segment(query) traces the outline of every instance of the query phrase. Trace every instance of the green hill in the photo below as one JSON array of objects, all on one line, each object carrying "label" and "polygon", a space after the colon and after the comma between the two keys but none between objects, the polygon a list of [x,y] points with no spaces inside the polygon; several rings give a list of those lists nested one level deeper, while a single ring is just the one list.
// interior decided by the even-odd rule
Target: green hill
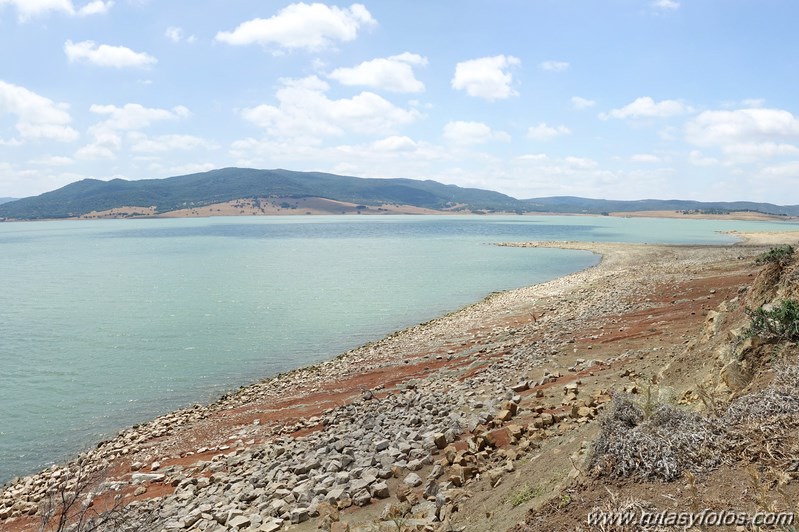
[{"label": "green hill", "polygon": [[562,196],[521,200],[493,191],[447,185],[430,180],[361,178],[324,173],[234,168],[225,168],[207,172],[160,179],[129,181],[118,179],[107,181],[86,179],[37,196],[0,203],[0,219],[45,219],[68,218],[123,207],[155,208],[156,214],[249,198],[295,199],[306,198],[321,198],[360,205],[377,206],[385,204],[398,204],[437,210],[484,212],[532,212],[597,214],[612,212],[650,211],[654,210],[711,213],[723,213],[735,211],[751,211],[784,216],[799,216],[799,206],[781,206],[765,203],[743,202],[706,202],[675,200],[620,201]]},{"label": "green hill", "polygon": [[285,170],[264,170],[233,168],[226,168],[202,173],[159,179],[128,181],[117,179],[110,181],[87,179],[41,195],[0,205],[0,218],[26,219],[65,218],[126,206],[145,207],[154,206],[159,213],[241,199],[259,197],[288,198],[319,197],[327,199],[369,205],[393,203],[440,210],[462,207],[471,210],[517,210],[524,206],[518,200],[497,192],[446,185],[437,182],[406,179],[379,179],[361,178],[314,172],[296,172]]}]

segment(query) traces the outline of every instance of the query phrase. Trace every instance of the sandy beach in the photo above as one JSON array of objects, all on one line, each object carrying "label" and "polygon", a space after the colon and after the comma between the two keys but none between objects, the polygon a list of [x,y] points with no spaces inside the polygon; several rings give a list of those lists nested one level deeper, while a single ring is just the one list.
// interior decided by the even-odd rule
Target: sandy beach
[{"label": "sandy beach", "polygon": [[[799,233],[741,234],[742,242],[729,246],[680,246],[571,242],[509,243],[515,246],[541,246],[588,250],[603,256],[598,266],[542,284],[495,294],[455,312],[393,334],[322,363],[288,372],[238,390],[209,405],[196,405],[125,430],[71,462],[10,483],[0,491],[0,530],[34,530],[40,522],[39,509],[48,492],[63,490],[78,469],[93,478],[83,494],[97,511],[112,507],[115,495],[123,502],[130,523],[157,515],[153,530],[315,530],[319,526],[341,530],[386,530],[403,504],[409,525],[436,530],[505,530],[524,520],[525,509],[574,475],[573,460],[583,454],[611,389],[641,387],[642,382],[683,351],[688,338],[702,328],[709,312],[735,296],[757,271],[752,259],[773,244],[799,241]],[[687,367],[685,379],[672,381],[669,392],[682,397],[696,384]],[[518,506],[511,501],[534,475],[541,489]],[[579,390],[582,407],[569,398]]]}]

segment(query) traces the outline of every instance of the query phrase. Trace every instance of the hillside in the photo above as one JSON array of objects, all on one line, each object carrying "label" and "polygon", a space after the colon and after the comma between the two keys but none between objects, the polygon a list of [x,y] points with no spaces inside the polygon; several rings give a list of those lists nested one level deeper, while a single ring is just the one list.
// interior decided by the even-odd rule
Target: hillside
[{"label": "hillside", "polygon": [[562,196],[520,200],[498,192],[443,184],[432,180],[362,178],[324,173],[236,168],[224,168],[207,172],[166,178],[129,181],[118,179],[108,181],[85,179],[37,196],[15,200],[8,198],[0,199],[0,219],[23,220],[41,219],[169,216],[259,215],[290,214],[405,213],[468,212],[483,213],[502,212],[584,214],[631,213],[668,213],[679,215],[726,215],[743,212],[782,216],[799,216],[799,205],[787,206],[749,202],[706,202],[679,200],[651,200],[623,201]]},{"label": "hillside", "polygon": [[7,203],[13,201],[14,201],[18,198],[4,197],[0,197],[0,204]]},{"label": "hillside", "polygon": [[116,179],[108,182],[90,179],[83,180],[35,197],[27,198],[0,206],[0,218],[28,219],[76,217],[90,213],[126,207],[154,208],[154,215],[246,198],[289,198],[293,199],[315,197],[342,202],[367,205],[400,204],[429,209],[444,210],[463,208],[470,210],[515,210],[523,206],[518,200],[497,192],[446,185],[437,182],[406,179],[387,179],[361,178],[314,172],[296,172],[285,170],[264,170],[233,168],[226,168],[207,172],[161,179],[130,181]]}]

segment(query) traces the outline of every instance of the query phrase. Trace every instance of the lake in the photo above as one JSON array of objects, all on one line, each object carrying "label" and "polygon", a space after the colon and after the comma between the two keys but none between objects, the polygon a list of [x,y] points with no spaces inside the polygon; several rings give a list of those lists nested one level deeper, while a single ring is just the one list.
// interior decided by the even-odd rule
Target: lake
[{"label": "lake", "polygon": [[490,245],[499,241],[566,240],[667,243],[728,243],[734,240],[718,231],[798,229],[799,225],[751,222],[562,216],[320,216],[34,222],[0,223],[0,484],[76,454],[125,427],[196,402],[211,402],[224,392],[284,371],[317,362],[400,329],[460,308],[491,293],[546,281],[594,265],[599,258],[588,252],[533,248],[507,248]]}]

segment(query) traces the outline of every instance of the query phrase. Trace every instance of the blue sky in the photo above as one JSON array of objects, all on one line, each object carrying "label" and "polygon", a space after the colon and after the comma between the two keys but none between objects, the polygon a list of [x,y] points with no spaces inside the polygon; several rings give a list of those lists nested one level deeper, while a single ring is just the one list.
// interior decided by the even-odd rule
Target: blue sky
[{"label": "blue sky", "polygon": [[368,1],[361,3],[293,3],[264,0],[0,0],[0,196],[18,197],[42,193],[83,178],[159,178],[228,166],[324,171],[367,177],[408,177],[497,190],[521,198],[562,195],[623,199],[664,198],[767,201],[783,204],[799,204],[799,41],[795,29],[799,6],[794,0],[624,0]]}]

